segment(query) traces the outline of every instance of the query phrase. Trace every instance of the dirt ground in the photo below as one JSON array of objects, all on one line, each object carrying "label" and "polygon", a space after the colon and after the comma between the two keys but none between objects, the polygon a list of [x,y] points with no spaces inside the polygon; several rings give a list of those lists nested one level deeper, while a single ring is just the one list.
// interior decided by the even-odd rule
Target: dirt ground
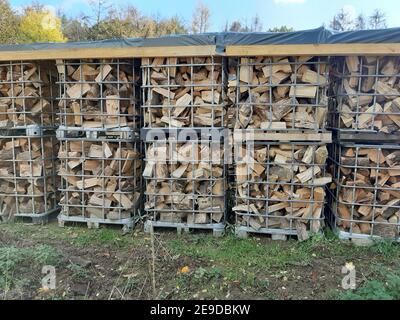
[{"label": "dirt ground", "polygon": [[[221,299],[346,299],[395,298],[400,294],[400,251],[398,245],[381,241],[370,247],[357,247],[347,242],[340,241],[330,234],[301,243],[294,240],[282,242],[272,241],[267,237],[254,237],[247,239],[236,239],[231,233],[222,238],[214,238],[211,234],[197,233],[178,236],[174,231],[157,232],[153,238],[142,232],[143,228],[139,226],[131,233],[123,236],[120,229],[102,228],[98,230],[88,229],[82,225],[60,228],[55,222],[45,226],[35,226],[19,223],[0,224],[0,298],[7,299]],[[356,290],[344,290],[341,286],[343,277],[342,268],[346,263],[352,263],[356,269]],[[56,289],[46,289],[42,283],[42,269],[44,265],[54,266],[56,271]]]}]

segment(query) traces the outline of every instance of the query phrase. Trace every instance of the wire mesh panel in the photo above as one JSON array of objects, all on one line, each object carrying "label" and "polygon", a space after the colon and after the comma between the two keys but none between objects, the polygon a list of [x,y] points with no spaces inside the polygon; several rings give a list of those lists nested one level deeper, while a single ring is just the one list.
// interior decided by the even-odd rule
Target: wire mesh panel
[{"label": "wire mesh panel", "polygon": [[325,169],[328,152],[326,144],[309,142],[311,143],[275,143],[235,145],[236,173],[236,205],[233,209],[236,215],[236,230],[238,235],[243,232],[289,235],[297,235],[299,240],[306,240],[311,233],[316,233],[320,232],[324,222],[325,185],[331,182],[332,178],[327,174]]},{"label": "wire mesh panel", "polygon": [[5,220],[14,216],[31,217],[44,217],[57,210],[57,189],[59,186],[59,179],[57,175],[56,161],[57,143],[55,136],[46,135],[42,136],[32,137],[14,135],[0,137],[0,199],[1,217]]},{"label": "wire mesh panel", "polygon": [[29,125],[37,125],[46,128],[51,128],[56,126],[56,110],[53,104],[53,96],[58,91],[54,88],[56,72],[55,68],[50,63],[40,62],[19,62],[12,61],[0,63],[0,128],[23,128]]},{"label": "wire mesh panel", "polygon": [[257,57],[239,58],[236,70],[231,66],[229,70],[228,97],[236,104],[236,129],[250,129],[282,131],[306,130],[316,132],[322,132],[325,128],[327,109],[328,59],[324,57],[308,57]]},{"label": "wire mesh panel", "polygon": [[62,178],[62,185],[60,190],[62,194],[60,204],[62,209],[59,221],[69,221],[124,224],[137,217],[140,206],[142,158],[141,153],[141,145],[139,141],[127,137],[122,134],[118,136],[114,131],[112,136],[100,136],[95,139],[87,139],[60,137],[60,149],[58,155],[61,162],[61,167],[59,173]]},{"label": "wire mesh panel", "polygon": [[331,89],[332,87],[330,106],[331,121],[330,126],[345,132],[379,132],[388,134],[393,133],[398,133],[400,129],[400,92],[399,88],[400,80],[400,62],[399,57],[381,57],[359,56],[337,57],[332,60],[332,64],[333,70],[331,80]]},{"label": "wire mesh panel", "polygon": [[333,195],[331,205],[337,227],[341,236],[348,238],[371,237],[377,236],[390,239],[399,238],[400,226],[400,145],[366,145],[350,144],[334,144],[332,170],[337,188],[330,191]]},{"label": "wire mesh panel", "polygon": [[144,123],[147,128],[167,127],[171,128],[192,127],[196,128],[205,127],[225,127],[227,120],[224,99],[224,88],[225,74],[221,57],[189,57],[185,58],[142,58],[142,81],[144,117]]},{"label": "wire mesh panel", "polygon": [[79,60],[57,61],[57,65],[59,76],[59,91],[60,125],[68,127],[75,127],[105,129],[128,127],[135,129],[140,129],[140,108],[136,108],[136,95],[135,86],[139,76],[135,73],[134,60],[126,60],[114,59],[104,60],[86,59],[88,60]]},{"label": "wire mesh panel", "polygon": [[171,140],[146,141],[146,165],[143,173],[146,183],[146,196],[145,209],[149,217],[153,221],[155,226],[166,227],[175,227],[184,225],[193,228],[211,229],[224,227],[226,207],[226,169],[224,163],[224,151],[222,142],[207,140],[195,140],[184,142],[179,142]]}]

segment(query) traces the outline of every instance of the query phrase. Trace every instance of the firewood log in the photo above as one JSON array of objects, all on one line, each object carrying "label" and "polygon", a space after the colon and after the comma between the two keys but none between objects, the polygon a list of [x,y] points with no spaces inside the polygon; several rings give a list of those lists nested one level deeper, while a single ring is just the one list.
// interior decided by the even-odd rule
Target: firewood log
[{"label": "firewood log", "polygon": [[366,146],[358,147],[336,146],[341,151],[337,154],[339,166],[334,174],[337,187],[336,199],[338,220],[338,226],[342,231],[371,235],[381,236],[385,238],[394,238],[399,235],[400,215],[400,149],[397,147],[393,148],[382,146]]},{"label": "firewood log", "polygon": [[[236,205],[233,209],[236,214],[238,224],[250,227],[256,231],[262,228],[294,230],[303,228],[301,224],[305,225],[307,233],[316,233],[320,231],[323,225],[323,210],[325,199],[324,186],[332,181],[332,177],[325,173],[325,166],[328,155],[327,147],[323,144],[300,145],[292,144],[269,144],[267,145],[257,145],[253,148],[248,146],[235,146],[236,166]],[[302,238],[306,237],[302,231]]]},{"label": "firewood log", "polygon": [[139,204],[141,181],[141,155],[137,144],[133,142],[109,140],[101,138],[97,141],[85,140],[61,140],[58,156],[61,162],[59,173],[62,179],[62,189],[61,206],[64,214],[71,216],[81,216],[88,218],[119,220],[132,217],[135,213],[135,209]]},{"label": "firewood log", "polygon": [[144,121],[146,127],[172,127],[176,128],[185,127],[224,127],[227,122],[226,109],[224,105],[223,88],[222,60],[218,58],[142,58],[142,67],[143,73],[142,84],[144,96]]},{"label": "firewood log", "polygon": [[223,163],[224,152],[221,147],[202,142],[172,143],[166,142],[151,142],[147,144],[146,165],[143,174],[146,181],[146,197],[145,210],[151,214],[155,221],[196,224],[220,223],[224,221],[226,183],[225,179],[226,175]]},{"label": "firewood log", "polygon": [[337,106],[332,103],[334,115],[332,126],[344,129],[358,131],[372,130],[376,132],[388,133],[388,134],[400,131],[400,83],[398,75],[400,71],[400,61],[398,57],[374,57],[353,56],[339,59],[334,65],[334,72],[331,80],[334,96],[337,101]]},{"label": "firewood log", "polygon": [[257,57],[253,58],[240,58],[236,69],[231,65],[229,69],[227,97],[236,107],[235,129],[264,129],[271,130],[304,129],[317,130],[324,129],[327,112],[327,98],[326,94],[327,82],[327,63],[325,58],[311,57],[304,58],[300,57]]},{"label": "firewood log", "polygon": [[0,128],[5,128],[24,127],[28,125],[37,125],[47,127],[52,127],[56,126],[56,111],[53,101],[54,95],[58,90],[54,88],[56,72],[54,67],[48,63],[24,62],[16,63],[0,64]]},{"label": "firewood log", "polygon": [[67,126],[73,127],[96,128],[111,128],[126,127],[139,128],[140,107],[136,106],[135,85],[138,79],[138,75],[134,73],[134,69],[132,61],[108,60],[100,60],[90,59],[79,61],[64,61],[58,60],[57,64],[60,81],[60,91],[62,95],[60,98],[59,105],[61,112],[61,124]]},{"label": "firewood log", "polygon": [[4,218],[8,218],[14,215],[23,214],[35,215],[48,213],[57,207],[57,190],[59,186],[59,179],[57,175],[56,159],[57,145],[57,141],[55,137],[48,136],[38,137],[24,137],[14,136],[0,138],[0,215]]}]

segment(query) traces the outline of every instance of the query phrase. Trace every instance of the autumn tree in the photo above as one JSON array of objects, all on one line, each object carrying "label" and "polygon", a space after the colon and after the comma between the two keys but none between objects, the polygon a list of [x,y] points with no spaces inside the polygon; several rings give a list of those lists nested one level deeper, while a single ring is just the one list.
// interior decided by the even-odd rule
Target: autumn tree
[{"label": "autumn tree", "polygon": [[0,43],[5,44],[14,44],[18,42],[20,34],[19,33],[19,18],[10,6],[9,2],[6,0],[0,0]]},{"label": "autumn tree", "polygon": [[46,9],[39,5],[33,5],[25,8],[23,16],[21,17],[20,28],[20,41],[25,43],[38,42],[63,42],[67,40],[64,36],[62,32],[61,25],[61,19],[52,12]]},{"label": "autumn tree", "polygon": [[203,33],[208,31],[210,24],[210,18],[211,14],[209,9],[203,2],[199,1],[197,5],[193,14],[192,25],[192,32],[195,33]]}]

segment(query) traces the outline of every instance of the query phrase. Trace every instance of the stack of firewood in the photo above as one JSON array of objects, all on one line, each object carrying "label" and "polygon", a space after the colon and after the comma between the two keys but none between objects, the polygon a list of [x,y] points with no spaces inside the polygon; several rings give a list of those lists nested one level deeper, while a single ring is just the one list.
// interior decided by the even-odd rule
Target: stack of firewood
[{"label": "stack of firewood", "polygon": [[147,143],[146,164],[143,174],[146,181],[146,198],[145,209],[152,214],[154,220],[165,222],[200,224],[218,223],[223,221],[225,206],[225,171],[223,162],[224,150],[218,145],[214,145],[209,142],[201,142],[193,141],[185,143],[174,143],[170,141]]},{"label": "stack of firewood", "polygon": [[119,220],[133,217],[140,200],[141,155],[136,143],[125,141],[108,140],[99,138],[100,141],[78,140],[62,140],[58,156],[61,161],[61,167],[58,174],[62,177],[62,193],[61,204],[63,214],[67,216],[79,216],[89,218]]},{"label": "stack of firewood", "polygon": [[325,195],[324,186],[332,181],[331,177],[325,173],[325,166],[328,155],[327,147],[323,144],[300,145],[292,144],[272,144],[267,146],[262,145],[239,147],[235,150],[237,159],[236,170],[237,194],[237,203],[233,209],[236,213],[237,221],[239,225],[250,227],[256,231],[262,229],[277,229],[296,230],[300,240],[308,239],[309,233],[316,233],[320,231],[323,224],[323,209],[325,201]]},{"label": "stack of firewood", "polygon": [[53,109],[52,92],[54,91],[52,77],[56,75],[55,68],[49,64],[29,62],[23,63],[24,62],[16,63],[11,62],[7,64],[0,64],[0,128],[7,128],[24,127],[28,125],[38,125],[44,127],[54,127],[56,110]]},{"label": "stack of firewood", "polygon": [[381,236],[385,238],[395,238],[399,236],[400,224],[400,149],[398,146],[394,147],[376,146],[339,146],[338,159],[336,195],[338,200],[336,204],[338,217],[338,225],[341,230],[358,234]]},{"label": "stack of firewood", "polygon": [[200,57],[195,58],[156,58],[152,59],[146,58],[142,59],[142,65],[143,75],[142,79],[144,106],[144,119],[146,127],[172,127],[176,128],[187,127],[224,127],[227,122],[226,110],[224,104],[222,58]]},{"label": "stack of firewood", "polygon": [[326,94],[328,66],[324,58],[306,56],[308,57],[270,57],[240,58],[236,70],[233,64],[229,68],[227,97],[236,107],[235,129],[253,129],[276,130],[298,129],[321,130],[325,128],[325,124],[327,112],[327,98]]},{"label": "stack of firewood", "polygon": [[0,215],[4,218],[8,218],[14,215],[24,214],[37,215],[46,214],[57,207],[56,195],[58,186],[56,160],[57,140],[52,136],[34,137],[14,136],[12,137],[5,137],[0,139]]},{"label": "stack of firewood", "polygon": [[110,128],[129,127],[136,128],[139,126],[138,117],[140,114],[136,107],[135,92],[135,83],[138,79],[138,75],[134,75],[134,69],[132,61],[107,60],[92,60],[72,61],[57,61],[57,65],[60,81],[60,92],[62,92],[59,103],[61,124],[68,127],[99,128],[112,129]]},{"label": "stack of firewood", "polygon": [[380,132],[388,134],[400,131],[400,61],[399,57],[373,57],[367,56],[363,57],[349,56],[336,62],[335,69],[332,80],[333,88],[337,103],[332,104],[334,116],[332,119],[333,126],[343,129],[355,131],[371,131]]}]

